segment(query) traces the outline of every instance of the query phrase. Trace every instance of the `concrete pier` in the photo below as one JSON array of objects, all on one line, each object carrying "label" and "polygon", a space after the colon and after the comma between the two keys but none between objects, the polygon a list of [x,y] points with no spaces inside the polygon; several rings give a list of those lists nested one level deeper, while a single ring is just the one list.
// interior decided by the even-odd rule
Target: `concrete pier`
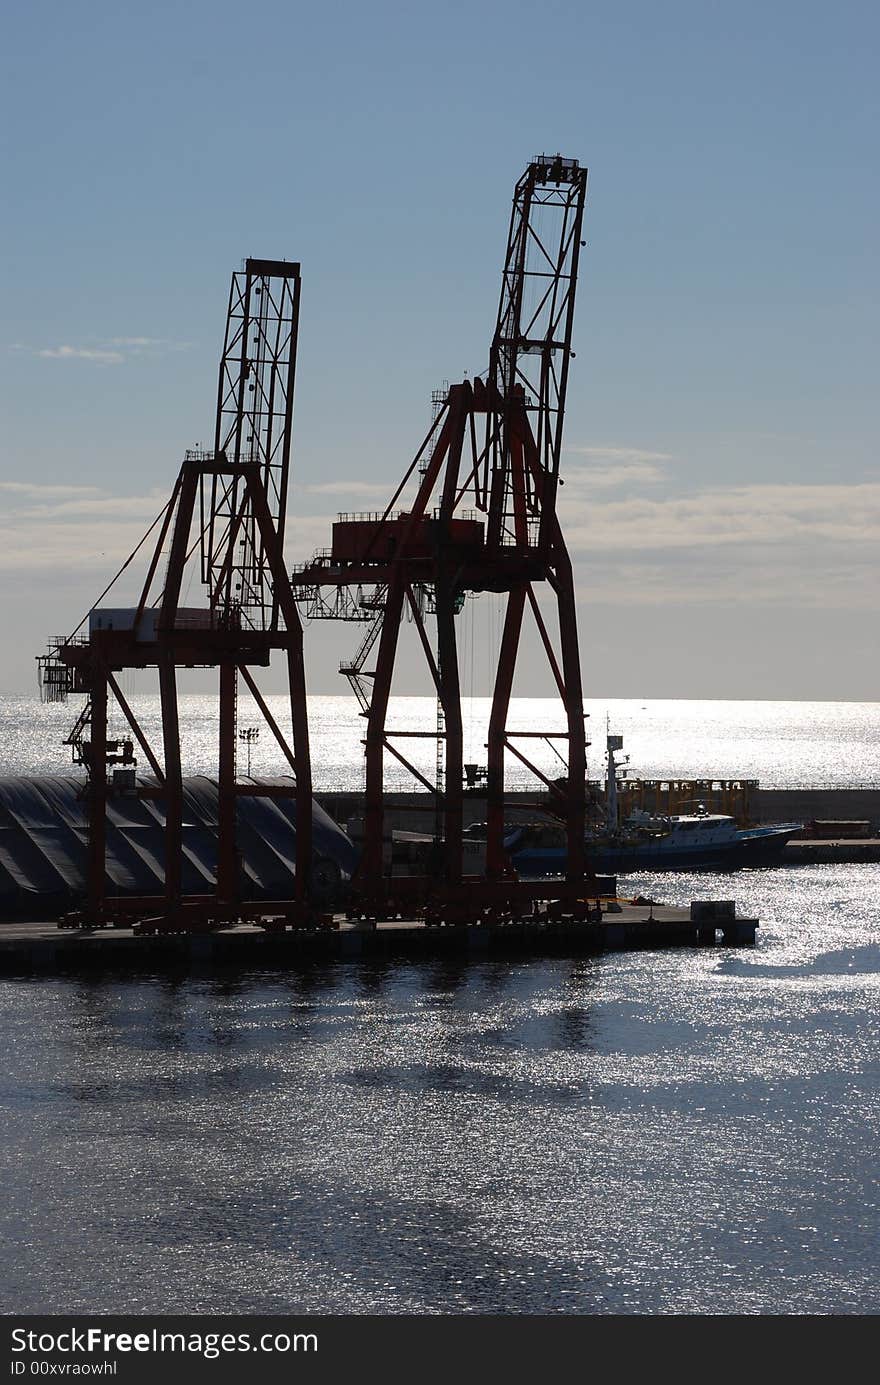
[{"label": "concrete pier", "polygon": [[782,860],[783,865],[826,864],[851,864],[880,862],[880,838],[844,838],[836,840],[826,840],[811,838],[791,840],[785,847]]},{"label": "concrete pier", "polygon": [[60,930],[52,923],[0,924],[0,974],[56,973],[99,970],[141,972],[221,967],[281,969],[303,963],[363,958],[412,960],[460,953],[474,957],[569,955],[616,950],[719,945],[732,946],[754,943],[758,920],[731,916],[707,920],[704,912],[663,905],[638,905],[621,902],[615,911],[603,914],[601,922],[554,920],[523,920],[502,925],[430,927],[415,921],[382,922],[369,927],[335,919],[332,927],[271,933],[247,924],[203,934],[135,935],[131,929]]}]

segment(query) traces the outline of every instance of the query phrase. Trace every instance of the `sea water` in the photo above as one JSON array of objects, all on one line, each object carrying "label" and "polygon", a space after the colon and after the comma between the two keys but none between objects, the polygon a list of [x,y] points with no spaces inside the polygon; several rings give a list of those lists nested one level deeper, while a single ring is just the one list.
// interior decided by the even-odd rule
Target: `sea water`
[{"label": "sea water", "polygon": [[[668,1313],[876,1313],[880,1299],[880,949],[880,866],[751,869],[727,875],[632,876],[623,887],[675,903],[722,894],[762,920],[755,948],[687,948],[554,960],[336,963],[277,972],[7,979],[0,983],[2,1170],[0,1312]],[[764,782],[876,782],[876,721],[863,706],[827,704],[758,716],[754,704],[674,704],[664,731],[655,705],[611,704],[612,721],[639,749],[640,773],[754,774]],[[47,722],[7,709],[6,763],[49,769]],[[355,773],[338,744],[318,752],[341,783]]]},{"label": "sea water", "polygon": [[[585,701],[589,775],[603,779],[606,728],[623,735],[631,772],[639,778],[710,777],[758,779],[764,787],[880,786],[880,704],[860,703],[665,700]],[[38,698],[0,698],[0,774],[71,773],[71,755],[62,744],[83,703],[79,697],[66,704],[41,704]],[[354,697],[316,696],[308,699],[314,783],[318,791],[357,791],[363,787],[363,743],[365,724]],[[218,725],[217,697],[189,694],[181,698],[181,737],[184,766],[189,773],[216,774]],[[509,719],[510,730],[562,731],[564,724],[558,700],[513,699]],[[406,731],[436,730],[436,700],[428,697],[392,697],[387,726]],[[463,699],[465,761],[484,765],[490,702],[484,697]],[[265,724],[250,750],[253,775],[287,773],[287,764]],[[161,716],[158,696],[131,697],[138,720],[161,758]],[[532,739],[518,746],[543,772],[555,778],[565,770],[552,744]],[[430,777],[435,768],[435,742],[409,737],[403,749],[416,767]],[[404,768],[388,755],[386,786],[390,791],[420,788]],[[536,781],[513,756],[508,756],[507,783],[512,790],[533,787]],[[260,725],[257,707],[243,694],[239,701],[239,726]],[[289,729],[289,703],[278,695],[266,699],[279,724]],[[118,709],[111,718],[110,736],[131,735]],[[239,746],[239,771],[247,773],[247,749]]]}]

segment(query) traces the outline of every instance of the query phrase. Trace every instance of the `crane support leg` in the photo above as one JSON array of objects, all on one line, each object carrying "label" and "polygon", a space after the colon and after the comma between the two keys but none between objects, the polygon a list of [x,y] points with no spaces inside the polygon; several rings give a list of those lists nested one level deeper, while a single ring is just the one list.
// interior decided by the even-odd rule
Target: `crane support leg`
[{"label": "crane support leg", "polygon": [[165,655],[159,666],[159,677],[165,768],[165,806],[166,814],[165,837],[165,905],[167,914],[172,915],[179,906],[182,889],[182,820],[183,794],[176,670],[172,655]]},{"label": "crane support leg", "polygon": [[237,691],[237,670],[234,662],[226,661],[220,664],[219,703],[219,750],[217,901],[221,906],[230,906],[235,902],[238,892],[238,877],[236,847],[236,807],[235,784],[236,777]]},{"label": "crane support leg", "polygon": [[563,560],[557,559],[557,593],[563,676],[565,685],[564,703],[567,717],[568,743],[567,812],[567,879],[573,883],[583,878],[585,867],[586,744],[584,726],[582,677],[580,664],[575,594],[571,564],[566,552]]},{"label": "crane support leg", "polygon": [[454,617],[454,584],[448,566],[444,564],[436,588],[438,655],[440,694],[445,726],[444,822],[446,878],[453,883],[459,883],[462,875],[463,779],[463,736],[460,683]]},{"label": "crane support leg", "polygon": [[398,569],[393,574],[388,587],[374,678],[374,690],[367,721],[366,744],[366,787],[364,848],[358,873],[363,882],[371,884],[381,879],[384,818],[383,802],[385,731],[387,709],[406,585],[403,575]]},{"label": "crane support leg", "polygon": [[303,651],[302,631],[298,624],[296,630],[288,630],[291,641],[288,651],[288,676],[292,723],[293,752],[295,763],[296,790],[295,794],[296,816],[296,898],[299,904],[305,903],[309,896],[312,868],[312,819],[313,793],[307,715],[307,703]]},{"label": "crane support leg", "polygon": [[296,901],[304,906],[309,898],[312,870],[312,782],[302,625],[284,562],[281,540],[267,502],[265,490],[253,473],[248,472],[247,489],[256,529],[272,581],[274,606],[283,619],[286,632],[287,665],[296,781]]},{"label": "crane support leg", "polygon": [[487,877],[497,879],[504,873],[504,762],[507,719],[528,585],[523,582],[514,587],[509,593],[490,718],[488,742],[487,805]]},{"label": "crane support leg", "polygon": [[99,670],[92,686],[90,699],[91,709],[88,800],[89,812],[88,901],[90,921],[99,922],[105,906],[106,872],[107,745],[107,722],[108,690],[104,670]]}]

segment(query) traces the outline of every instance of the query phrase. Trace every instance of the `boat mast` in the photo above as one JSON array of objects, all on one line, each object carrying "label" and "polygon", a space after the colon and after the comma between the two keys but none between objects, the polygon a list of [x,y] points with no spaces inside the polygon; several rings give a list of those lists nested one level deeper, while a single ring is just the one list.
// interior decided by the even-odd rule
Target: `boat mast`
[{"label": "boat mast", "polygon": [[623,749],[623,736],[606,734],[607,755],[606,788],[606,825],[609,833],[616,833],[618,829],[617,764],[614,753]]}]

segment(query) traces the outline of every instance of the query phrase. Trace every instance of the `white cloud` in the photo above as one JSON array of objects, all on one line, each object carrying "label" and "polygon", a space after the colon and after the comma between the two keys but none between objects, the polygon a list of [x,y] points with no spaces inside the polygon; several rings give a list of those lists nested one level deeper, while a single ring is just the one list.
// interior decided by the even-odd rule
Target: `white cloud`
[{"label": "white cloud", "polygon": [[0,517],[0,572],[34,572],[47,569],[61,573],[83,570],[105,570],[108,580],[114,568],[133,551],[168,497],[160,492],[131,496],[113,496],[96,488],[20,482],[1,482],[0,491],[6,502]]},{"label": "white cloud", "polygon": [[572,446],[562,449],[567,454],[579,455],[604,460],[622,462],[666,462],[674,460],[673,455],[665,452],[653,451],[631,447],[609,446]]},{"label": "white cloud", "polygon": [[157,339],[141,336],[139,337],[116,337],[110,339],[110,344],[117,347],[138,348],[142,348],[154,346],[161,346],[169,344],[163,339]]},{"label": "white cloud", "polygon": [[84,517],[93,517],[97,519],[142,518],[152,521],[168,497],[156,491],[143,496],[110,496],[102,494],[81,498],[60,500],[55,504],[33,505],[14,511],[18,520],[43,520],[47,518]]},{"label": "white cloud", "polygon": [[[561,494],[560,517],[577,571],[578,595],[583,606],[600,601],[622,606],[722,603],[751,604],[783,603],[868,610],[880,600],[877,553],[880,542],[880,481],[848,484],[756,484],[706,490],[687,495],[613,497],[587,480],[567,486]],[[8,574],[87,575],[99,589],[137,545],[167,498],[164,491],[131,496],[112,495],[94,488],[11,481],[0,483],[0,570]],[[289,563],[299,563],[329,544],[334,513],[306,515],[295,509],[287,517],[285,544]]]},{"label": "white cloud", "polygon": [[624,606],[694,604],[785,605],[871,610],[880,599],[880,571],[876,559],[880,530],[880,483],[847,484],[756,484],[659,499],[591,500],[560,503],[560,519],[576,566],[580,602],[603,601]]},{"label": "white cloud", "polygon": [[89,361],[99,364],[119,364],[146,353],[152,354],[189,349],[190,343],[140,336],[119,336],[96,342],[79,345],[62,344],[55,346],[34,347],[19,343],[10,344],[8,350],[27,354],[40,359]]},{"label": "white cloud", "polygon": [[35,497],[56,497],[77,496],[101,493],[98,487],[91,486],[15,481],[1,481],[0,486],[0,491],[16,495]]},{"label": "white cloud", "polygon": [[631,608],[654,607],[664,611],[672,620],[677,609],[695,606],[757,608],[777,606],[874,612],[880,599],[880,573],[869,555],[829,546],[818,552],[815,566],[805,566],[801,555],[784,548],[770,555],[765,549],[728,550],[722,559],[716,549],[695,549],[679,555],[679,560],[637,553],[623,560],[604,553],[574,555],[574,567],[579,603],[584,611],[596,603]]},{"label": "white cloud", "polygon": [[129,337],[114,337],[109,340],[108,346],[121,348],[131,354],[137,355],[144,351],[163,352],[170,352],[181,351],[190,349],[192,343],[187,341],[178,341],[162,338],[155,338],[144,336],[133,336]]},{"label": "white cloud", "polygon": [[347,480],[335,480],[300,487],[304,492],[310,494],[353,496],[387,496],[389,500],[395,488],[387,483],[375,483],[363,481]]},{"label": "white cloud", "polygon": [[102,579],[101,586],[112,576],[114,570],[133,550],[143,535],[146,527],[142,519],[121,521],[109,524],[104,520],[74,523],[47,519],[37,523],[23,522],[21,517],[0,517],[0,571],[19,574],[47,570],[62,578],[71,573],[84,570],[94,572]]},{"label": "white cloud", "polygon": [[645,497],[586,502],[562,493],[559,509],[569,546],[578,550],[613,549],[633,551],[758,544],[811,546],[817,542],[876,543],[880,540],[880,484],[872,482],[852,484],[758,484],[655,499]]},{"label": "white cloud", "polygon": [[561,481],[567,489],[567,498],[571,498],[574,492],[602,489],[624,488],[635,485],[655,485],[668,479],[668,463],[674,460],[672,454],[633,447],[598,446],[574,446],[563,450],[568,454],[586,459],[585,464],[567,467]]},{"label": "white cloud", "polygon": [[289,561],[298,564],[308,561],[316,550],[330,546],[331,528],[337,516],[328,514],[307,516],[288,513],[285,530],[285,549]]},{"label": "white cloud", "polygon": [[[140,542],[167,500],[167,493],[158,490],[138,495],[110,495],[95,488],[68,488],[9,482],[0,485],[7,502],[0,512],[0,573],[95,572],[102,585]],[[289,562],[304,562],[315,550],[328,544],[335,515],[325,514],[309,516],[289,514],[286,521],[285,546]],[[148,561],[153,539],[149,539],[142,550]],[[132,568],[141,573],[140,556]]]},{"label": "white cloud", "polygon": [[51,359],[78,360],[87,360],[105,364],[115,364],[122,363],[125,358],[121,351],[116,350],[86,347],[75,347],[67,345],[63,345],[53,348],[39,348],[34,354],[41,358]]},{"label": "white cloud", "polygon": [[655,485],[667,480],[666,468],[653,462],[643,461],[632,461],[609,465],[570,468],[560,479],[569,500],[573,492],[589,490],[620,488],[632,485]]}]

